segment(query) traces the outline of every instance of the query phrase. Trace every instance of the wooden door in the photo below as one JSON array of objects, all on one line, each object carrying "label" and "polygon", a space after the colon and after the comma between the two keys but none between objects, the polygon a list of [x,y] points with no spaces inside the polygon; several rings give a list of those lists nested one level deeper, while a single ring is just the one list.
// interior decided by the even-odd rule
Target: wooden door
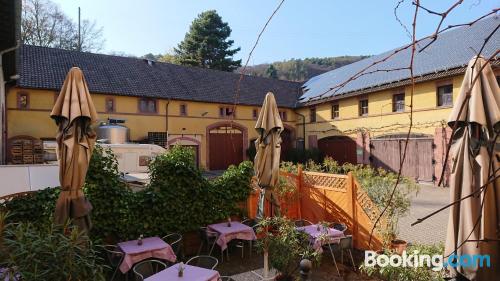
[{"label": "wooden door", "polygon": [[418,142],[417,150],[418,160],[419,161],[418,165],[418,169],[419,181],[423,181],[430,182],[434,181],[434,158],[433,139],[423,139]]},{"label": "wooden door", "polygon": [[243,134],[239,131],[235,130],[229,131],[217,130],[210,132],[209,137],[209,168],[212,170],[221,170],[226,169],[230,165],[237,165],[243,161]]},{"label": "wooden door", "polygon": [[[432,182],[434,174],[433,157],[433,139],[429,138],[411,138],[408,143],[405,161],[403,165],[402,175],[413,178],[419,181]],[[373,139],[371,142],[371,165],[377,168],[382,168],[389,171],[398,173],[405,146],[405,138],[389,138],[387,139]]]},{"label": "wooden door", "polygon": [[329,156],[331,157],[340,164],[348,163],[357,164],[356,149],[356,145],[355,141],[348,137],[339,136],[337,137],[329,137],[318,140],[318,147],[321,152],[324,156]]}]

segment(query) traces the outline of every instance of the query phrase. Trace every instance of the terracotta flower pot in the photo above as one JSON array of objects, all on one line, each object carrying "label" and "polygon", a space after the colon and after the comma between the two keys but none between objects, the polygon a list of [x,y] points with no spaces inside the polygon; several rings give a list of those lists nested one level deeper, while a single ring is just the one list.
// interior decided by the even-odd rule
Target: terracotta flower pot
[{"label": "terracotta flower pot", "polygon": [[402,255],[403,251],[405,251],[407,247],[407,242],[403,240],[397,239],[393,239],[395,240],[391,240],[391,249],[393,249],[398,255]]}]

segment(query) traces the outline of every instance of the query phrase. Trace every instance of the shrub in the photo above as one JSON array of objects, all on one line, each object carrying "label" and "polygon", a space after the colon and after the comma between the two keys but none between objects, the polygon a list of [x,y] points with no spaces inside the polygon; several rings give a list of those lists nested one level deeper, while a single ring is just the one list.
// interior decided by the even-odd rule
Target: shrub
[{"label": "shrub", "polygon": [[22,223],[16,224],[7,224],[4,228],[2,235],[2,247],[4,254],[1,258],[0,263],[22,277],[23,280],[52,280],[56,281],[77,280],[105,280],[103,272],[102,260],[98,255],[92,243],[87,236],[80,232],[75,228],[69,229],[65,229],[51,225],[39,228],[30,223]]},{"label": "shrub", "polygon": [[[211,219],[214,220],[219,220],[238,213],[242,211],[239,205],[239,203],[246,201],[252,190],[250,184],[253,173],[253,164],[249,161],[245,161],[236,166],[230,166],[221,176],[210,182],[210,187],[213,200],[214,198],[213,206],[217,206],[218,210],[214,210],[218,217]],[[217,203],[218,200],[222,200],[223,204]]]},{"label": "shrub", "polygon": [[251,162],[243,162],[238,167],[234,166],[229,167],[221,177],[209,182],[195,165],[193,150],[176,145],[168,153],[156,157],[150,166],[151,178],[151,183],[146,189],[135,194],[134,204],[130,205],[132,224],[139,224],[138,232],[132,234],[158,235],[170,231],[184,232],[194,230],[203,225],[217,221],[240,212],[237,204],[247,199],[251,191],[250,182],[253,172]]},{"label": "shrub", "polygon": [[[251,191],[250,184],[253,170],[251,162],[244,162],[237,166],[230,166],[222,176],[209,182],[194,164],[194,154],[190,148],[174,147],[164,154],[156,157],[150,164],[151,182],[145,189],[138,192],[132,192],[119,178],[118,166],[115,157],[110,149],[105,149],[97,145],[92,156],[84,188],[85,194],[93,206],[91,217],[93,225],[90,235],[94,241],[104,240],[111,243],[117,240],[136,238],[141,234],[149,236],[162,235],[169,231],[184,232],[194,230],[203,225],[215,222],[232,215],[238,215],[241,211],[238,204],[246,200]],[[4,206],[12,215],[9,222],[50,222],[54,211],[59,189],[45,189],[23,197],[16,198]]]},{"label": "shrub", "polygon": [[10,210],[10,215],[8,218],[8,222],[30,222],[37,225],[44,225],[51,222],[55,209],[55,204],[60,192],[60,188],[49,188],[33,192],[23,196],[16,197],[11,200],[6,202],[0,206],[0,209]]},{"label": "shrub", "polygon": [[282,157],[282,160],[297,163],[305,163],[310,160],[317,162],[321,162],[322,158],[320,150],[316,148],[310,149],[291,148],[286,151]]},{"label": "shrub", "polygon": [[[167,153],[156,157],[151,163],[149,168],[151,181],[150,184],[146,189],[135,194],[134,204],[130,206],[132,219],[131,223],[141,225],[137,230],[142,232],[146,235],[155,234],[161,234],[167,231],[186,231],[194,229],[202,225],[209,213],[206,208],[205,201],[209,196],[208,181],[203,177],[201,171],[194,165],[194,156],[191,149],[179,147],[174,147]],[[134,233],[137,235],[142,233]]]},{"label": "shrub", "polygon": [[84,192],[87,198],[91,203],[93,207],[91,214],[91,218],[93,226],[91,233],[92,236],[102,238],[108,241],[112,241],[126,233],[129,227],[129,213],[128,209],[132,195],[132,191],[128,189],[123,182],[119,180],[118,163],[111,149],[96,145],[92,155],[88,170],[84,187]]}]

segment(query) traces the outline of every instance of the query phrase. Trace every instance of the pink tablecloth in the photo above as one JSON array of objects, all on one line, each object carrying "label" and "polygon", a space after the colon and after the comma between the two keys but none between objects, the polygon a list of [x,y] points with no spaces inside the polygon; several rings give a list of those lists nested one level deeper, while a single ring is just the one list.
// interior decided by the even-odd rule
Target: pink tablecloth
[{"label": "pink tablecloth", "polygon": [[123,261],[120,267],[121,272],[125,273],[131,269],[134,264],[141,261],[151,257],[155,258],[162,259],[172,262],[176,262],[176,256],[171,246],[158,237],[143,238],[143,244],[139,246],[137,243],[137,240],[133,240],[125,242],[118,243],[118,245],[125,254]]},{"label": "pink tablecloth", "polygon": [[145,281],[217,281],[220,276],[217,271],[188,265],[184,265],[185,269],[184,270],[183,277],[178,277],[178,268],[179,264],[176,264],[164,270],[145,279]]},{"label": "pink tablecloth", "polygon": [[12,270],[8,270],[7,268],[0,268],[0,279],[1,281],[3,277],[3,280],[6,281],[16,281],[21,280],[20,275],[21,274],[12,274]]},{"label": "pink tablecloth", "polygon": [[340,239],[344,237],[344,232],[331,228],[326,228],[320,224],[318,231],[318,226],[316,223],[315,225],[311,225],[303,227],[298,227],[297,230],[306,232],[310,236],[313,249],[320,253],[323,251],[322,248],[323,245],[333,243],[339,243]]},{"label": "pink tablecloth", "polygon": [[231,222],[230,228],[225,221],[224,223],[213,224],[208,226],[208,229],[219,233],[219,237],[216,242],[224,251],[227,247],[227,243],[233,239],[250,240],[255,240],[256,236],[254,231],[251,227],[246,225],[239,222]]}]

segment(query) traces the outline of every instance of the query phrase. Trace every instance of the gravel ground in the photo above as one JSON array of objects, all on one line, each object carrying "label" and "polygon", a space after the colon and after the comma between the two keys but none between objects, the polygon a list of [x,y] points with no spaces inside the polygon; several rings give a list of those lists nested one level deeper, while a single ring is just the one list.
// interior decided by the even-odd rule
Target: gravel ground
[{"label": "gravel ground", "polygon": [[448,209],[421,223],[412,227],[411,223],[415,222],[418,218],[421,218],[430,213],[449,203],[449,188],[435,187],[431,185],[421,185],[421,190],[417,195],[412,197],[411,202],[412,203],[409,214],[400,220],[399,225],[399,237],[411,243],[434,244],[442,242],[445,242],[446,233],[449,213]]}]

